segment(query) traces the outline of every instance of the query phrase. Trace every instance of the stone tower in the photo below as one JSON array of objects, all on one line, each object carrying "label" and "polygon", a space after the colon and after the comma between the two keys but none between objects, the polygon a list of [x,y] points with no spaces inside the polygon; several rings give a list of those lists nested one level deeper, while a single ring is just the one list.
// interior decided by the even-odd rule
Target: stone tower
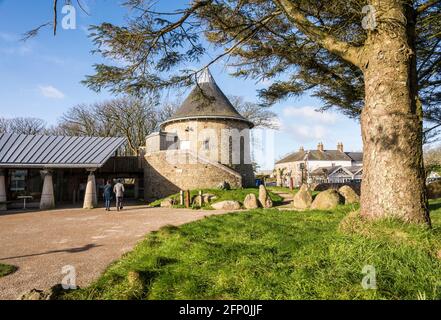
[{"label": "stone tower", "polygon": [[[172,154],[182,158],[184,154],[187,159],[192,158],[191,163],[184,164],[180,161],[173,166],[175,174],[170,172],[167,165],[163,168],[154,165],[151,169],[160,174],[167,176],[168,186],[174,185],[180,189],[213,188],[224,181],[228,182],[234,187],[254,186],[254,176],[250,153],[250,131],[255,125],[241,116],[215,82],[208,69],[205,69],[198,78],[198,82],[176,113],[160,126],[160,132],[147,137],[146,158],[149,167],[156,159],[152,159],[162,152],[162,156],[170,159]],[[149,184],[147,171],[145,184]]]}]

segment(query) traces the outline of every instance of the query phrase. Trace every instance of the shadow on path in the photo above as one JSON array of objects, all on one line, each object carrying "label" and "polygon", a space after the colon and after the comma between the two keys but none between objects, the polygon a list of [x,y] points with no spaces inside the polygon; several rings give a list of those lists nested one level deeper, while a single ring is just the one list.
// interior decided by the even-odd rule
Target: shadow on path
[{"label": "shadow on path", "polygon": [[80,247],[64,249],[48,251],[46,252],[31,254],[19,256],[7,257],[1,257],[0,260],[4,260],[21,258],[28,257],[45,255],[57,253],[64,253],[62,252],[71,253],[77,253],[86,251],[90,250],[94,248],[101,247],[102,245],[91,244],[87,244],[87,245]]}]

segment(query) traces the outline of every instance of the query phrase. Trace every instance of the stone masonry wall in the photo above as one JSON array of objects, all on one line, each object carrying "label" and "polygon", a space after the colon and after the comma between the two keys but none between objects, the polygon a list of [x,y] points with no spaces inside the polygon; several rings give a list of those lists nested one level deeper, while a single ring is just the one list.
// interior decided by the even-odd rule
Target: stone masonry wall
[{"label": "stone masonry wall", "polygon": [[195,153],[189,150],[172,150],[170,151],[162,151],[145,154],[144,173],[145,199],[159,199],[178,192],[181,190],[215,188],[224,181],[228,182],[232,188],[238,188],[242,186],[242,176],[225,166],[201,157],[197,157]]},{"label": "stone masonry wall", "polygon": [[[251,163],[250,146],[250,136],[249,125],[245,122],[235,120],[221,119],[193,119],[195,120],[179,121],[169,123],[163,126],[162,130],[169,133],[175,133],[178,137],[178,143],[182,141],[190,141],[190,150],[196,153],[215,162],[219,162],[239,173],[242,177],[242,186],[247,187],[254,185],[254,171]],[[234,142],[235,148],[230,148],[230,141],[223,136],[225,129],[230,130],[235,130],[243,136],[242,143],[240,137],[236,136]],[[205,150],[203,142],[208,139],[209,141],[209,150]],[[228,163],[231,159],[232,163]]]}]

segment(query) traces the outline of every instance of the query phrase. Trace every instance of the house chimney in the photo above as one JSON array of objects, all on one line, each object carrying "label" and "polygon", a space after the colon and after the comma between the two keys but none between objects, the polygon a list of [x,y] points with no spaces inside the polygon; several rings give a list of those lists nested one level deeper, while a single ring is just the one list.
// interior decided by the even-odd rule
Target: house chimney
[{"label": "house chimney", "polygon": [[337,144],[337,150],[341,152],[344,152],[343,143],[341,143],[341,142]]},{"label": "house chimney", "polygon": [[322,142],[320,142],[317,147],[318,150],[322,152],[324,151],[324,147]]}]

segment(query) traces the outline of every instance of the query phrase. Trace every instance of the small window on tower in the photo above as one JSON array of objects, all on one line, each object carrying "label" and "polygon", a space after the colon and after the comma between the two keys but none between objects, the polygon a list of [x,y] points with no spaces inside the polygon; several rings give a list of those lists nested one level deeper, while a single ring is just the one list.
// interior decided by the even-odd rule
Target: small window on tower
[{"label": "small window on tower", "polygon": [[204,143],[204,150],[209,150],[210,148],[210,144],[209,139],[205,139],[203,145]]}]

